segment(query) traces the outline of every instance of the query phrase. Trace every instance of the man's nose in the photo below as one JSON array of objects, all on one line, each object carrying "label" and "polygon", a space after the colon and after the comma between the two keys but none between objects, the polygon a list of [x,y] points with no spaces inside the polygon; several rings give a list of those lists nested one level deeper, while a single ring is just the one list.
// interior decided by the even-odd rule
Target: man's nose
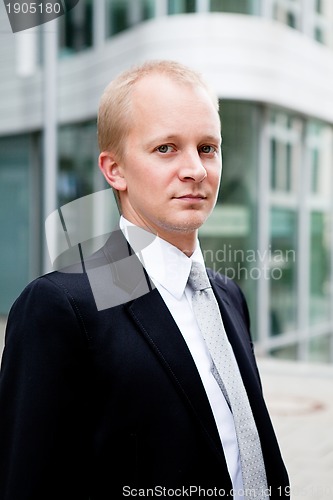
[{"label": "man's nose", "polygon": [[184,152],[180,159],[181,164],[179,168],[179,178],[182,180],[192,180],[196,182],[200,182],[204,180],[207,176],[207,172],[203,164],[200,156],[198,151],[187,151],[189,152]]}]

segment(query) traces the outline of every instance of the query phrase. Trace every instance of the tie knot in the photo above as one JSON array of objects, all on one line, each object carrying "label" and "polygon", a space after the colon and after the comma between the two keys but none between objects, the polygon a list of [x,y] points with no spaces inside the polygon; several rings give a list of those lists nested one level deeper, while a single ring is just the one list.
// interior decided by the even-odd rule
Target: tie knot
[{"label": "tie knot", "polygon": [[206,271],[203,265],[197,262],[192,261],[191,269],[188,280],[188,283],[192,290],[197,291],[201,291],[211,287]]}]

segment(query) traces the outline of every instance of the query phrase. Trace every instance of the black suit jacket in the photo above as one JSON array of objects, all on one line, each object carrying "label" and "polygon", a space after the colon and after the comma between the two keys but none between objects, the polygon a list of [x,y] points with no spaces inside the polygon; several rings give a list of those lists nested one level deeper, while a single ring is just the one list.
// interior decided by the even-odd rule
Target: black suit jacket
[{"label": "black suit jacket", "polygon": [[[144,488],[154,488],[146,495],[158,497],[164,488],[195,497],[199,497],[199,488],[215,488],[227,498],[231,498],[231,484],[222,447],[209,403],[199,375],[186,343],[158,291],[153,287],[136,257],[131,257],[130,266],[136,266],[133,280],[128,287],[128,265],[123,265],[131,251],[120,232],[113,235],[105,246],[82,265],[43,276],[30,284],[13,305],[8,320],[0,380],[0,500],[107,500],[125,497],[131,489],[142,495]],[[288,478],[264,401],[250,336],[248,311],[244,297],[238,286],[228,278],[208,272],[218,301],[226,330],[236,356],[259,431],[272,499],[288,498]],[[107,302],[123,293],[122,303],[107,308]],[[96,293],[106,294],[103,308],[96,305]],[[104,276],[103,287],[93,282],[96,276]]]}]

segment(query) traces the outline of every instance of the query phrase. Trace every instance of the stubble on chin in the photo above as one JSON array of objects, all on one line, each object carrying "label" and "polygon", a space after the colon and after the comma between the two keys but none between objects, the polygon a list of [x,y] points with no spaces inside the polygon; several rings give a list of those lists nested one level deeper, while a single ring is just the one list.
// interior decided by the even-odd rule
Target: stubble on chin
[{"label": "stubble on chin", "polygon": [[167,231],[178,233],[189,234],[194,232],[198,230],[204,223],[207,219],[209,215],[195,218],[189,218],[184,220],[178,221],[177,220],[173,221],[159,221],[160,227]]}]

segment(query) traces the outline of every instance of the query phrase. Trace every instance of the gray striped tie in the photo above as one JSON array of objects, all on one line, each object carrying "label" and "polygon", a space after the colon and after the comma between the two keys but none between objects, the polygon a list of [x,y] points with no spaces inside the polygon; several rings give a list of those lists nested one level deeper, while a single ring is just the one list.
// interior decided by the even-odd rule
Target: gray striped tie
[{"label": "gray striped tie", "polygon": [[246,391],[230,344],[227,338],[218,306],[206,272],[203,266],[193,261],[188,282],[193,292],[192,299],[194,314],[213,361],[212,371],[220,386],[222,391],[225,396],[233,414],[240,455],[243,481],[245,493],[244,497],[259,500],[267,498],[267,482],[264,463],[260,441]]}]

